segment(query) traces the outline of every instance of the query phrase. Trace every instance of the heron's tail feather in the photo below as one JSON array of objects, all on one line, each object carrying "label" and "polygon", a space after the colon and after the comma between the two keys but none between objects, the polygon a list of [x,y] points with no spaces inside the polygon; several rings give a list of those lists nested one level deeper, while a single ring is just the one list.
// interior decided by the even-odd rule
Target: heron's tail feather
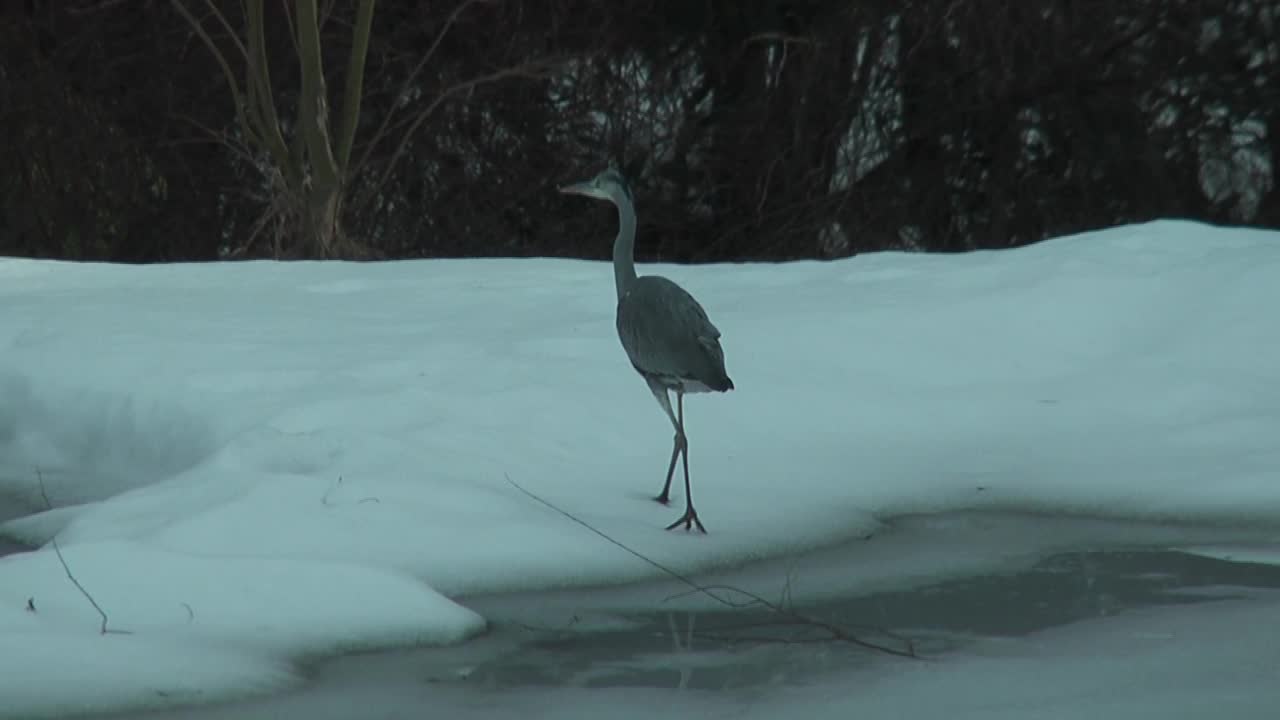
[{"label": "heron's tail feather", "polygon": [[713,390],[719,392],[724,392],[729,390],[733,390],[735,386],[732,380],[727,374],[724,374],[712,382],[706,385]]}]

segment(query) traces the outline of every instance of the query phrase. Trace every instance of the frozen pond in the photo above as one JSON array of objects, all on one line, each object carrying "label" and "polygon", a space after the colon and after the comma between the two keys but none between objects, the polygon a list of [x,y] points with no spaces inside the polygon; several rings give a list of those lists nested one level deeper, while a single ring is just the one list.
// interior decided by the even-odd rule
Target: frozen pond
[{"label": "frozen pond", "polygon": [[19,551],[23,549],[22,547],[14,543],[7,541],[0,537],[0,558]]},{"label": "frozen pond", "polygon": [[921,658],[897,658],[830,637],[830,633],[766,609],[722,609],[674,582],[463,599],[492,621],[490,633],[461,646],[347,656],[313,663],[306,683],[292,692],[249,701],[129,715],[156,720],[163,718],[640,717],[776,717],[803,708],[806,717],[891,717],[946,713],[950,717],[1155,718],[1204,717],[1211,707],[1232,718],[1271,718],[1280,693],[1280,630],[1262,620],[1280,615],[1280,566],[1230,561],[1169,549],[1191,543],[1270,543],[1270,531],[1129,524],[1065,517],[954,513],[901,518],[888,534],[784,562],[762,564],[698,582],[747,589],[773,601],[790,601],[800,615],[897,649],[910,639]]},{"label": "frozen pond", "polygon": [[[0,492],[0,523],[5,521],[31,512],[24,504],[7,497]],[[20,551],[23,547],[0,535],[0,557]]]}]

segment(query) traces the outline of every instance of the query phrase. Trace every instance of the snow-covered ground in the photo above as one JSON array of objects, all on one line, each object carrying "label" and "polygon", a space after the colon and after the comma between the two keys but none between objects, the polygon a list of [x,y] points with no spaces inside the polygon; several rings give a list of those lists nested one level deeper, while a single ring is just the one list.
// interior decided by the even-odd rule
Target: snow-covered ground
[{"label": "snow-covered ground", "polygon": [[906,513],[985,508],[1243,525],[1280,525],[1280,354],[1280,234],[1161,222],[1054,240],[1018,250],[951,256],[880,254],[831,263],[657,268],[698,295],[720,329],[736,391],[686,402],[694,493],[709,536],[662,531],[681,512],[681,492],[666,509],[653,502],[670,452],[671,427],[625,359],[613,332],[613,274],[601,263],[542,260],[220,264],[138,267],[0,260],[0,501],[53,510],[8,522],[5,533],[36,543],[56,536],[68,564],[110,617],[108,635],[50,548],[0,559],[0,699],[16,715],[233,697],[291,684],[299,660],[349,649],[463,641],[484,628],[483,618],[449,598],[485,593],[613,583],[652,577],[657,571],[520,493],[505,477],[678,572],[706,571],[805,550],[876,531],[886,519]]}]

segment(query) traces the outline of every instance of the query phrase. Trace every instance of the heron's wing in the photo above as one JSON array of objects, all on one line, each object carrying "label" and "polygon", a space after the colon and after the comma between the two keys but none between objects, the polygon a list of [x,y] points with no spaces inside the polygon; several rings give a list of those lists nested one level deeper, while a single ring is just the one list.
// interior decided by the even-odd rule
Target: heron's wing
[{"label": "heron's wing", "polygon": [[617,327],[622,344],[635,367],[642,372],[655,375],[699,380],[711,386],[721,385],[727,377],[724,368],[724,356],[719,341],[721,334],[696,299],[674,282],[658,276],[640,277],[618,304]]}]

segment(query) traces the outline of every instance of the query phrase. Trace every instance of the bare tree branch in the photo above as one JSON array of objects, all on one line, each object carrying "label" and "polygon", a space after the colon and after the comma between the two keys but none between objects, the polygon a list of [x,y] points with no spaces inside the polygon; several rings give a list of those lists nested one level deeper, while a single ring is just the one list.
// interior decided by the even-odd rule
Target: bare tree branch
[{"label": "bare tree branch", "polygon": [[353,43],[349,59],[342,112],[342,122],[339,132],[337,147],[337,167],[345,184],[349,177],[348,172],[354,138],[358,127],[363,93],[363,80],[365,69],[365,63],[368,51],[375,0],[361,0],[358,10],[356,26],[353,32]]},{"label": "bare tree branch", "polygon": [[249,38],[249,51],[246,58],[246,81],[250,97],[250,115],[256,119],[259,135],[278,168],[283,172],[298,175],[300,171],[293,162],[284,139],[276,107],[265,44],[265,20],[263,14],[263,0],[248,0],[247,31]]},{"label": "bare tree branch", "polygon": [[[247,61],[250,55],[247,49],[239,38],[237,33],[226,17],[212,0],[205,0],[206,5],[211,13],[219,23],[240,52],[242,57]],[[203,23],[199,21],[194,21],[187,12],[183,12],[184,16],[188,18],[188,22],[192,22],[203,27]],[[185,8],[180,8],[180,10],[185,10]]]},{"label": "bare tree branch", "polygon": [[[236,77],[227,59],[205,30],[202,23],[192,14],[180,0],[171,0],[172,5],[187,21],[193,31],[201,39],[211,52],[221,68],[232,93],[232,99],[238,122],[246,136],[252,139],[256,138],[256,134],[246,115],[246,98],[241,92]],[[247,51],[232,32],[231,36],[247,61],[248,57]],[[215,15],[225,24],[225,18],[214,8]]]},{"label": "bare tree branch", "polygon": [[[295,55],[299,54],[299,49],[296,28],[293,16],[293,0],[281,0],[281,7],[288,29],[290,39]],[[322,14],[321,25],[327,19],[327,15]]]},{"label": "bare tree branch", "polygon": [[318,12],[315,0],[300,0],[297,4],[298,16],[297,21],[302,77],[302,86],[299,101],[299,131],[304,139],[312,175],[312,182],[316,187],[326,189],[335,188],[339,185],[338,167],[333,154],[328,126],[327,92],[322,62],[322,56],[318,22]]},{"label": "bare tree branch", "polygon": [[357,173],[364,169],[374,149],[384,139],[400,101],[414,85],[420,73],[432,58],[446,35],[464,11],[478,0],[464,0],[449,15],[439,33],[403,82],[384,115],[383,120],[366,146],[353,172]]},{"label": "bare tree branch", "polygon": [[560,63],[552,59],[528,63],[492,72],[449,87],[436,96],[434,100],[418,114],[402,135],[400,140],[379,177],[364,195],[364,205],[376,198],[392,174],[395,167],[419,128],[435,111],[445,101],[456,95],[473,90],[480,86],[511,78],[539,78],[545,76],[546,72]]}]

